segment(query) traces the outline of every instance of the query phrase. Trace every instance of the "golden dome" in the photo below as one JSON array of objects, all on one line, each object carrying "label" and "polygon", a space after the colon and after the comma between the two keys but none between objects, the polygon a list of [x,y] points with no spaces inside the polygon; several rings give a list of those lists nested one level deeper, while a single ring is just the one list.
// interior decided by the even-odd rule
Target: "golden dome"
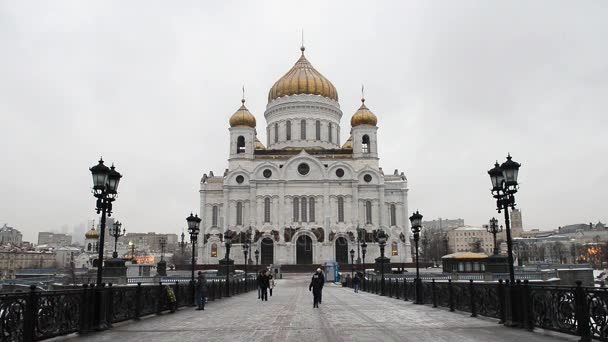
[{"label": "golden dome", "polygon": [[266,148],[258,138],[256,136],[255,143],[255,150],[265,150]]},{"label": "golden dome", "polygon": [[241,99],[242,105],[230,118],[229,123],[231,127],[240,126],[247,126],[252,128],[256,128],[256,120],[255,118],[244,105],[245,101],[244,99]]},{"label": "golden dome", "polygon": [[361,125],[370,125],[375,126],[377,123],[377,119],[376,115],[371,112],[364,104],[365,100],[364,98],[361,99],[362,102],[361,107],[357,111],[351,118],[351,126],[353,127]]},{"label": "golden dome", "polygon": [[95,228],[93,226],[89,231],[85,233],[85,238],[88,239],[97,239],[99,238],[99,234]]},{"label": "golden dome", "polygon": [[353,149],[353,140],[352,135],[351,135],[346,142],[345,142],[341,148],[344,149]]},{"label": "golden dome", "polygon": [[301,47],[302,55],[292,68],[271,87],[268,97],[268,102],[284,96],[303,94],[319,95],[333,100],[338,101],[338,95],[336,89],[331,82],[317,71],[304,56],[304,47]]}]

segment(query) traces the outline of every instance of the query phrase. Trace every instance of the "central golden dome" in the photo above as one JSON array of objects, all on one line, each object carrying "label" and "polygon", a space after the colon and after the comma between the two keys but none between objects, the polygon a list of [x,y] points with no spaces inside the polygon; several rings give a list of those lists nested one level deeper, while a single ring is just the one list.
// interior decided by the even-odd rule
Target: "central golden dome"
[{"label": "central golden dome", "polygon": [[284,96],[303,94],[319,95],[333,100],[338,102],[338,95],[336,89],[331,82],[317,71],[304,56],[305,47],[301,47],[302,55],[292,68],[272,86],[269,92],[268,102]]}]

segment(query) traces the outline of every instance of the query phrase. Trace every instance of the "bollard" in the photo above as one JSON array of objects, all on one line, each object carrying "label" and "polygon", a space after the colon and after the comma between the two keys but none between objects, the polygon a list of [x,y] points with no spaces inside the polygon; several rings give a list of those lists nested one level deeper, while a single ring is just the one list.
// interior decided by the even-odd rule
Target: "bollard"
[{"label": "bollard", "polygon": [[137,282],[136,298],[135,315],[134,319],[139,321],[141,313],[142,298],[142,293],[141,282]]},{"label": "bollard", "polygon": [[528,279],[525,278],[521,296],[522,318],[523,327],[529,331],[533,331],[534,327],[532,320],[533,317],[532,308],[530,301],[530,292],[529,283]]},{"label": "bollard", "polygon": [[578,333],[581,337],[580,341],[585,342],[590,342],[592,338],[590,322],[590,315],[589,308],[586,296],[585,290],[582,286],[582,281],[576,281],[575,298],[575,316],[579,324],[578,327]]},{"label": "bollard", "polygon": [[36,285],[30,285],[30,290],[26,306],[26,310],[24,318],[23,327],[23,341],[27,342],[34,341],[35,333],[35,328],[36,314],[38,305],[38,301],[36,293]]},{"label": "bollard", "polygon": [[503,279],[499,279],[498,287],[499,307],[499,324],[504,324],[505,322],[505,291],[503,281]]},{"label": "bollard", "polygon": [[113,304],[113,299],[114,295],[113,284],[109,282],[108,287],[107,306],[107,315],[106,319],[107,325],[108,328],[112,328],[113,314],[113,309],[114,311]]}]

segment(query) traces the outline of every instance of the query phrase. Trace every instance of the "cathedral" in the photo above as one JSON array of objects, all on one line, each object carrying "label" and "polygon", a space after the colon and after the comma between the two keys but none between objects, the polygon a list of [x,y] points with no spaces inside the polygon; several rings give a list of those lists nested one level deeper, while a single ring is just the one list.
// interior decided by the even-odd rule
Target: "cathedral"
[{"label": "cathedral", "polygon": [[355,258],[360,259],[359,246],[364,240],[367,244],[366,263],[373,263],[380,253],[376,234],[382,229],[388,236],[384,254],[394,263],[411,262],[407,192],[407,180],[403,172],[384,173],[379,165],[377,116],[367,107],[362,97],[360,108],[350,117],[350,136],[344,143],[340,142],[342,113],[339,103],[338,92],[331,82],[315,69],[306,57],[302,46],[300,57],[292,68],[271,87],[264,116],[266,120],[266,145],[257,138],[258,125],[253,114],[247,109],[244,98],[240,107],[229,119],[229,147],[228,168],[221,174],[204,174],[200,182],[200,211],[202,219],[197,264],[216,264],[226,255],[223,240],[226,231],[232,238],[231,258],[238,264],[244,263],[242,242],[251,241],[250,260],[254,257],[254,251],[259,251],[259,264],[322,264],[326,262],[351,263],[350,250],[355,251]]}]

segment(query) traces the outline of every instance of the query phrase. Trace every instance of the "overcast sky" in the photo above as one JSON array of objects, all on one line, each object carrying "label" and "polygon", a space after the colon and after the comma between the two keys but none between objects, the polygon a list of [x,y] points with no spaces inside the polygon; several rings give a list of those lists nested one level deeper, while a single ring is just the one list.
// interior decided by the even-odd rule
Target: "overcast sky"
[{"label": "overcast sky", "polygon": [[71,227],[95,216],[89,169],[102,156],[124,174],[114,214],[130,232],[182,232],[187,214],[199,207],[199,180],[204,173],[222,174],[228,163],[228,118],[240,106],[241,88],[245,84],[247,105],[257,119],[259,140],[266,142],[264,113],[269,89],[299,58],[300,32],[304,28],[306,53],[311,63],[337,87],[343,112],[341,142],[348,138],[350,118],[359,105],[361,83],[365,84],[367,105],[378,117],[380,161],[385,173],[404,170],[409,182],[410,209],[418,209],[426,218],[463,218],[467,224],[480,225],[496,214],[486,171],[510,152],[523,165],[520,172],[521,188],[517,198],[526,228],[550,229],[570,223],[608,221],[608,43],[608,1],[393,1],[266,1],[0,1],[0,221],[20,229],[30,241],[42,230],[56,230],[66,224]]}]

